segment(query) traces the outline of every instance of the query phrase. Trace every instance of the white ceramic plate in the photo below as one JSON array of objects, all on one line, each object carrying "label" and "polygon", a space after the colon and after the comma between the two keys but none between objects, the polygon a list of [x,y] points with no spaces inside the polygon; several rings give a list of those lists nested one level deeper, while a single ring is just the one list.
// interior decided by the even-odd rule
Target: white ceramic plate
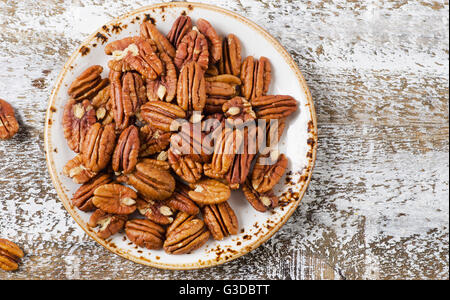
[{"label": "white ceramic plate", "polygon": [[[232,12],[213,6],[202,4],[176,2],[145,7],[113,20],[91,35],[69,59],[60,74],[50,98],[47,113],[45,132],[46,157],[51,177],[60,198],[68,212],[83,229],[94,239],[112,252],[138,263],[165,269],[194,269],[218,265],[237,258],[255,249],[273,235],[287,220],[298,206],[309,184],[316,155],[317,135],[316,118],[313,103],[304,78],[293,60],[284,48],[264,30],[252,22]],[[190,254],[184,255],[168,255],[162,250],[157,251],[138,248],[129,242],[122,233],[106,241],[100,239],[86,225],[90,215],[80,211],[72,206],[70,199],[79,186],[63,175],[62,170],[67,161],[75,156],[66,143],[61,125],[64,106],[68,99],[67,90],[71,82],[86,68],[95,64],[103,65],[105,69],[103,76],[107,78],[107,63],[109,59],[104,53],[104,46],[109,42],[139,33],[139,26],[144,19],[152,18],[161,32],[167,34],[176,18],[183,12],[190,16],[194,22],[199,18],[206,18],[222,36],[232,33],[238,36],[242,43],[242,56],[268,57],[272,65],[273,79],[269,94],[288,94],[296,98],[299,103],[299,112],[289,118],[288,126],[281,143],[281,152],[286,154],[290,161],[286,178],[282,179],[274,191],[285,204],[271,212],[261,213],[254,210],[247,202],[241,192],[233,192],[230,203],[236,213],[239,222],[240,234],[218,242],[211,238],[206,245]]]}]

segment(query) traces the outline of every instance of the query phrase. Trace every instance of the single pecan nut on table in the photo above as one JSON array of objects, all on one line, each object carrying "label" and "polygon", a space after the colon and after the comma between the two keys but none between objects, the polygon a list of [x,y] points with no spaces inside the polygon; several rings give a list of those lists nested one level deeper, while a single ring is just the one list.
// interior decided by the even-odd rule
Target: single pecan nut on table
[{"label": "single pecan nut on table", "polygon": [[112,177],[108,174],[99,174],[93,178],[89,181],[82,185],[75,193],[72,198],[72,204],[77,207],[82,211],[87,212],[94,211],[95,207],[92,201],[94,195],[94,191],[99,187],[103,185],[108,184],[112,182]]},{"label": "single pecan nut on table", "polygon": [[108,78],[102,79],[101,74],[103,71],[103,67],[98,65],[94,65],[85,70],[80,76],[75,79],[69,87],[68,92],[69,96],[77,101],[80,101],[86,99],[91,99],[98,94],[97,93],[108,85],[109,81]]},{"label": "single pecan nut on table", "polygon": [[165,225],[171,224],[173,222],[173,218],[174,212],[171,207],[167,205],[166,201],[158,201],[148,200],[144,198],[146,197],[139,196],[137,203],[137,208],[140,214],[144,216],[150,220],[158,224]]},{"label": "single pecan nut on table", "polygon": [[209,205],[202,208],[203,217],[204,221],[212,235],[215,240],[223,240],[226,236],[234,235],[238,233],[238,221],[236,215],[231,207],[227,201],[223,203],[214,205]]},{"label": "single pecan nut on table", "polygon": [[136,170],[128,176],[128,183],[134,187],[140,194],[151,200],[161,201],[170,197],[175,189],[175,180],[168,170],[160,166],[163,162],[148,159],[142,162],[141,162],[136,165]]},{"label": "single pecan nut on table", "polygon": [[237,95],[239,92],[238,88],[241,84],[241,80],[237,77],[233,75],[225,74],[216,76],[206,77],[206,92],[209,97],[224,97],[231,98]]},{"label": "single pecan nut on table", "polygon": [[174,47],[166,37],[157,29],[155,25],[150,22],[146,21],[141,24],[140,29],[141,37],[145,38],[146,39],[150,39],[154,41],[160,53],[166,53],[172,58],[174,58],[176,53],[176,49]]},{"label": "single pecan nut on table", "polygon": [[168,148],[170,144],[170,140],[172,133],[163,131],[159,129],[154,128],[149,125],[145,125],[139,129],[140,141],[140,152],[139,157],[146,157],[160,152]]},{"label": "single pecan nut on table", "polygon": [[73,181],[78,184],[83,184],[89,181],[97,175],[97,172],[94,172],[86,168],[83,164],[83,159],[81,155],[81,154],[77,155],[73,159],[66,163],[66,164],[63,168],[63,174],[68,177],[72,178]]},{"label": "single pecan nut on table", "polygon": [[177,48],[181,42],[184,36],[192,30],[192,21],[190,17],[188,16],[181,15],[181,16],[177,18],[172,27],[167,37],[174,47]]},{"label": "single pecan nut on table", "polygon": [[194,29],[184,36],[181,42],[177,48],[176,55],[174,59],[174,62],[179,71],[186,63],[193,61],[197,62],[204,71],[208,70],[209,60],[209,56],[208,43],[206,37],[201,33]]},{"label": "single pecan nut on table", "polygon": [[117,233],[124,228],[127,217],[126,215],[118,215],[107,213],[100,209],[97,209],[91,216],[87,225],[92,228],[100,227],[97,232],[97,236],[102,239],[106,239]]},{"label": "single pecan nut on table", "polygon": [[265,155],[261,155],[258,159],[253,169],[251,176],[251,180],[252,186],[257,192],[261,193],[265,193],[271,190],[280,180],[284,174],[288,164],[288,158],[283,154],[277,156],[279,157],[273,157],[272,153]]},{"label": "single pecan nut on table", "polygon": [[172,230],[168,231],[166,235],[166,239],[163,246],[165,251],[170,254],[185,254],[190,253],[195,250],[199,248],[205,244],[209,238],[210,234],[203,221],[199,219],[193,218],[189,218],[180,224],[177,223],[177,226],[172,228]]},{"label": "single pecan nut on table", "polygon": [[149,249],[161,249],[163,245],[165,231],[163,227],[149,220],[136,219],[134,220],[130,220],[126,223],[125,228],[125,232],[129,240],[138,246],[143,247]]},{"label": "single pecan nut on table", "polygon": [[272,76],[271,73],[271,66],[269,60],[264,57],[260,57],[259,61],[254,59],[254,57],[250,56],[244,60],[241,69],[241,79],[243,84],[242,89],[242,94],[245,98],[249,100],[266,95],[269,89],[270,84]]},{"label": "single pecan nut on table", "polygon": [[4,100],[0,99],[0,139],[3,140],[12,138],[18,131],[19,129],[19,125],[15,117],[15,113],[14,110],[10,104]]},{"label": "single pecan nut on table", "polygon": [[270,95],[266,96],[258,97],[250,101],[255,110],[258,118],[268,120],[285,118],[296,112],[298,108],[298,104],[296,100],[290,96],[278,95]]},{"label": "single pecan nut on table", "polygon": [[164,64],[166,70],[155,80],[147,80],[147,96],[149,101],[155,101],[159,100],[168,102],[172,102],[176,95],[178,77],[176,68],[171,58],[164,52],[159,54],[161,60]]},{"label": "single pecan nut on table", "polygon": [[200,205],[208,205],[222,203],[228,200],[231,194],[231,191],[228,185],[225,184],[213,179],[203,179],[194,184],[190,184],[191,191],[188,192],[189,197],[195,202]]},{"label": "single pecan nut on table", "polygon": [[207,39],[209,45],[210,61],[213,64],[217,63],[221,58],[222,56],[222,39],[218,34],[214,28],[209,22],[204,19],[198,19],[196,24],[197,24],[198,29]]},{"label": "single pecan nut on table", "polygon": [[174,172],[184,180],[190,183],[194,183],[201,179],[203,172],[203,167],[202,163],[194,160],[190,157],[176,154],[172,151],[169,150],[168,155],[169,162]]},{"label": "single pecan nut on table", "polygon": [[5,239],[0,239],[0,269],[7,271],[14,271],[18,269],[19,265],[20,259],[24,257],[23,251],[14,243]]},{"label": "single pecan nut on table", "polygon": [[115,172],[123,172],[125,175],[133,171],[137,163],[140,148],[140,144],[139,133],[138,128],[133,125],[131,125],[120,134],[112,159],[112,167]]},{"label": "single pecan nut on table", "polygon": [[222,58],[219,63],[219,70],[220,74],[230,74],[235,76],[239,76],[241,72],[241,65],[242,61],[241,50],[241,44],[239,39],[233,34],[229,34],[226,39],[223,40],[223,51]]},{"label": "single pecan nut on table", "polygon": [[145,80],[155,80],[164,70],[164,65],[155,51],[155,46],[152,41],[141,37],[128,37],[121,40],[115,41],[105,46],[105,54],[113,56],[113,60],[107,65],[114,71],[123,72],[133,70],[141,74]]},{"label": "single pecan nut on table", "polygon": [[113,183],[99,186],[94,192],[94,196],[92,202],[96,207],[102,210],[107,213],[121,215],[128,215],[133,213],[136,209],[136,205],[137,195],[135,191],[125,186],[118,184]]},{"label": "single pecan nut on table", "polygon": [[178,119],[185,119],[186,115],[185,111],[177,105],[160,101],[149,101],[141,107],[141,116],[144,120],[155,128],[167,132],[178,129],[179,123],[175,121]]},{"label": "single pecan nut on table", "polygon": [[272,189],[264,193],[260,193],[254,189],[249,180],[242,186],[242,190],[246,199],[257,211],[264,212],[271,208],[274,208],[278,206],[279,200],[274,193]]},{"label": "single pecan nut on table", "polygon": [[116,136],[114,128],[114,124],[110,124],[103,127],[100,123],[95,123],[91,127],[87,133],[82,145],[82,151],[83,165],[88,169],[94,172],[99,172],[105,168],[109,163],[115,147],[116,143]]},{"label": "single pecan nut on table", "polygon": [[177,86],[177,102],[180,107],[185,111],[203,111],[206,101],[206,87],[205,82],[204,73],[200,66],[197,62],[192,61],[184,65],[180,72],[180,74]]},{"label": "single pecan nut on table", "polygon": [[91,104],[95,107],[97,121],[101,122],[103,126],[110,124],[115,121],[114,120],[113,108],[113,104],[111,100],[111,88],[109,84],[99,92],[91,101]]},{"label": "single pecan nut on table", "polygon": [[79,153],[80,151],[86,135],[91,126],[97,122],[96,112],[89,100],[85,100],[80,103],[73,99],[70,99],[65,106],[63,114],[62,124],[65,138],[66,138],[69,147],[73,152]]}]

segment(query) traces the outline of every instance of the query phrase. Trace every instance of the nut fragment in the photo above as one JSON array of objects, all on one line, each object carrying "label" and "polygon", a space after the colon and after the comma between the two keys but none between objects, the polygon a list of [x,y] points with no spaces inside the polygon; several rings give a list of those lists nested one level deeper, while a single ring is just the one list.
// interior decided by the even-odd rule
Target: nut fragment
[{"label": "nut fragment", "polygon": [[15,117],[15,113],[14,110],[10,104],[4,100],[0,99],[0,140],[10,139],[11,138],[17,133],[19,129],[19,125]]},{"label": "nut fragment", "polygon": [[108,238],[122,230],[127,220],[127,216],[123,215],[119,215],[109,214],[105,212],[98,208],[91,216],[87,225],[92,228],[100,227],[97,232],[97,236],[102,239],[108,239]]},{"label": "nut fragment", "polygon": [[220,204],[204,206],[202,210],[204,221],[212,235],[215,240],[223,240],[226,236],[234,235],[238,233],[238,221],[236,216],[234,212],[228,202],[225,202]]},{"label": "nut fragment", "polygon": [[136,209],[136,204],[137,194],[131,189],[125,186],[118,184],[112,184],[101,185],[94,192],[94,196],[92,202],[96,207],[106,212],[111,214],[122,215],[128,215],[133,213]]},{"label": "nut fragment", "polygon": [[134,220],[130,220],[126,223],[125,227],[125,231],[128,239],[138,246],[143,247],[149,249],[161,249],[163,245],[164,235],[165,231],[163,227],[149,220],[136,219]]},{"label": "nut fragment", "polygon": [[184,36],[182,40],[177,49],[175,58],[174,59],[174,63],[180,71],[184,64],[193,61],[197,62],[204,71],[208,70],[209,60],[209,56],[208,43],[206,37],[201,33],[195,30],[191,30],[189,33]]},{"label": "nut fragment", "polygon": [[205,225],[203,221],[199,219],[191,219],[185,221],[180,225],[172,230],[167,232],[166,239],[163,246],[165,251],[170,254],[185,254],[190,253],[195,250],[199,248],[205,244],[209,238],[210,234]]},{"label": "nut fragment", "polygon": [[19,265],[20,259],[24,257],[23,251],[14,243],[5,239],[0,239],[0,269],[7,271],[14,271],[18,269]]},{"label": "nut fragment", "polygon": [[177,83],[178,79],[177,76],[177,71],[173,62],[171,58],[165,53],[160,53],[160,57],[165,66],[165,70],[158,79],[150,81],[149,79],[147,82],[147,96],[149,101],[154,101],[159,100],[168,102],[172,102],[176,95]]},{"label": "nut fragment", "polygon": [[179,80],[177,87],[177,101],[179,106],[185,111],[202,111],[205,105],[206,101],[206,87],[205,82],[204,73],[199,64],[193,61],[184,65],[180,72]]},{"label": "nut fragment", "polygon": [[140,214],[144,216],[150,220],[158,224],[165,225],[171,224],[173,221],[173,212],[171,208],[164,202],[148,200],[143,197],[139,197],[137,201],[137,208]]},{"label": "nut fragment", "polygon": [[221,97],[232,98],[238,94],[238,88],[241,84],[241,80],[237,77],[232,75],[224,74],[226,75],[221,75],[209,77],[206,77],[206,92],[209,97]]},{"label": "nut fragment", "polygon": [[223,105],[222,109],[224,113],[227,118],[235,120],[239,119],[245,122],[251,120],[256,119],[256,115],[252,108],[252,106],[245,98],[241,97],[236,97],[228,101]]},{"label": "nut fragment", "polygon": [[81,75],[75,79],[68,89],[68,93],[71,98],[77,101],[81,101],[85,99],[91,99],[96,96],[98,92],[108,85],[109,81],[107,78],[103,79],[101,78],[101,74],[103,71],[103,67],[98,65],[94,65],[83,71]]},{"label": "nut fragment", "polygon": [[97,175],[97,172],[90,171],[90,170],[86,168],[83,164],[83,160],[81,155],[77,155],[71,160],[63,167],[63,174],[68,177],[72,178],[73,181],[78,184],[83,184],[87,182]]},{"label": "nut fragment", "polygon": [[272,190],[270,190],[264,193],[260,193],[255,190],[251,184],[249,180],[243,185],[242,189],[247,200],[256,210],[262,212],[266,212],[270,208],[274,208],[278,206],[279,200],[274,194]]},{"label": "nut fragment", "polygon": [[200,32],[207,38],[209,46],[210,60],[211,63],[214,64],[220,60],[222,56],[222,40],[220,36],[218,35],[216,31],[210,23],[204,19],[198,19],[197,22],[197,26]]},{"label": "nut fragment", "polygon": [[125,175],[133,171],[137,163],[140,147],[139,133],[137,127],[131,125],[126,129],[122,132],[118,140],[112,159],[112,167],[115,172],[122,172],[122,170]]},{"label": "nut fragment", "polygon": [[150,101],[141,107],[141,115],[144,120],[155,128],[159,129],[166,132],[170,132],[174,124],[177,119],[185,119],[186,115],[185,111],[177,105],[160,101]]},{"label": "nut fragment", "polygon": [[149,125],[145,125],[144,127],[141,127],[139,131],[141,148],[140,147],[140,152],[139,157],[146,157],[155,154],[164,150],[169,146],[172,133],[163,131],[156,129]]},{"label": "nut fragment", "polygon": [[146,21],[141,24],[140,29],[141,35],[143,38],[150,39],[154,41],[160,53],[167,53],[171,58],[175,58],[176,51],[175,49],[168,39],[161,33],[159,31],[153,23]]},{"label": "nut fragment", "polygon": [[81,211],[88,212],[95,210],[95,205],[91,202],[94,195],[94,191],[99,187],[103,185],[108,184],[112,182],[112,177],[108,174],[100,174],[95,177],[81,186],[75,193],[72,198],[72,204],[80,209]]},{"label": "nut fragment", "polygon": [[169,162],[171,166],[175,173],[187,182],[194,183],[201,179],[203,172],[203,166],[199,161],[194,161],[191,157],[187,156],[183,156],[173,153],[173,151],[169,151],[168,156]]},{"label": "nut fragment", "polygon": [[96,113],[92,106],[88,100],[86,100],[81,103],[77,103],[75,99],[70,99],[65,106],[63,114],[62,124],[65,138],[66,138],[69,147],[73,152],[79,153],[88,131],[92,125],[96,123]]},{"label": "nut fragment", "polygon": [[91,127],[87,133],[84,141],[82,147],[82,153],[83,163],[86,168],[94,172],[99,172],[105,168],[110,161],[115,146],[115,142],[116,136],[114,130],[114,125],[110,124],[102,127],[100,123],[96,123]]},{"label": "nut fragment", "polygon": [[230,188],[226,185],[216,180],[212,179],[204,179],[193,184],[189,184],[192,190],[188,192],[189,197],[195,202],[200,205],[207,205],[216,204],[224,202],[228,200],[231,194]]},{"label": "nut fragment", "polygon": [[99,122],[101,121],[102,125],[107,125],[114,122],[113,105],[111,98],[111,88],[109,84],[97,94],[91,101],[91,102],[94,107],[96,111],[96,117]]},{"label": "nut fragment", "polygon": [[242,94],[246,99],[251,100],[266,95],[269,89],[270,84],[271,80],[271,66],[269,60],[264,57],[260,57],[259,61],[254,59],[254,57],[250,56],[244,60],[241,69],[241,79],[243,84],[242,89]]},{"label": "nut fragment", "polygon": [[192,21],[190,17],[188,16],[181,15],[181,16],[177,18],[172,27],[167,37],[168,39],[172,44],[175,48],[178,48],[184,36],[192,30]]},{"label": "nut fragment", "polygon": [[274,96],[270,95],[256,98],[251,101],[252,106],[255,108],[257,117],[261,119],[269,120],[272,119],[278,119],[285,118],[297,111],[298,107],[298,103],[293,97],[280,95]]},{"label": "nut fragment", "polygon": [[269,191],[277,184],[284,174],[288,164],[288,160],[284,154],[280,154],[275,160],[269,155],[260,156],[257,161],[254,167],[252,172],[251,179],[252,186],[257,192],[261,193],[265,193]]},{"label": "nut fragment", "polygon": [[235,76],[239,76],[241,72],[241,63],[242,59],[241,54],[241,44],[238,38],[233,34],[229,34],[227,38],[223,42],[223,51],[222,58],[219,63],[219,70],[220,74],[231,74]]}]

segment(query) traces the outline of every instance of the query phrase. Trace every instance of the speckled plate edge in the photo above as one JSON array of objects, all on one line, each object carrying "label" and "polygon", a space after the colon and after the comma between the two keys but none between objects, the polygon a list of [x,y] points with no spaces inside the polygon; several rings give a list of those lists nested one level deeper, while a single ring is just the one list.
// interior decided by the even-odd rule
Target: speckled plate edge
[{"label": "speckled plate edge", "polygon": [[233,12],[213,5],[189,2],[174,2],[172,3],[163,3],[146,6],[121,16],[108,22],[105,26],[109,26],[129,17],[156,9],[174,7],[192,9],[198,7],[218,12],[237,19],[261,34],[284,58],[286,62],[296,75],[299,83],[303,90],[305,91],[312,123],[310,128],[308,145],[310,146],[310,156],[306,170],[303,186],[299,193],[295,203],[283,216],[279,222],[264,235],[261,236],[241,251],[228,256],[199,263],[181,264],[171,265],[159,262],[142,259],[121,252],[117,249],[112,247],[105,241],[99,238],[91,231],[87,227],[84,221],[74,212],[69,199],[64,191],[61,183],[58,178],[53,156],[52,146],[49,132],[52,125],[51,121],[54,110],[54,106],[57,94],[61,86],[64,77],[84,46],[89,44],[93,40],[100,29],[86,39],[71,56],[67,61],[57,79],[51,94],[46,114],[44,135],[46,160],[50,175],[58,195],[62,202],[65,208],[81,228],[94,240],[113,253],[140,264],[163,269],[176,270],[187,270],[205,268],[219,265],[236,259],[254,250],[273,236],[286,222],[291,216],[300,203],[309,185],[316,160],[318,135],[317,130],[317,118],[312,98],[306,82],[296,63],[283,46],[263,28],[251,21]]}]

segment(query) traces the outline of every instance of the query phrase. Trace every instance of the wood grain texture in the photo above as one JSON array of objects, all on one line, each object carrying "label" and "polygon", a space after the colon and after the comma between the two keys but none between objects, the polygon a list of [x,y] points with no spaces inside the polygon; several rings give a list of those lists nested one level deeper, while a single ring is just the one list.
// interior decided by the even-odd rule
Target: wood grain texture
[{"label": "wood grain texture", "polygon": [[0,236],[17,242],[27,254],[19,271],[12,273],[0,272],[0,279],[124,279],[381,279],[448,279],[449,265],[449,125],[449,59],[449,6],[447,0],[383,0],[379,1],[337,0],[302,1],[244,0],[214,1],[218,5],[244,15],[266,29],[280,41],[294,57],[309,84],[317,108],[320,140],[317,164],[310,187],[300,206],[289,221],[273,238],[253,252],[235,261],[212,269],[192,271],[165,271],[137,265],[110,253],[88,238],[69,216],[56,196],[46,168],[43,146],[44,117],[48,98],[58,73],[66,60],[84,38],[108,20],[134,9],[158,1],[66,0],[0,0],[0,96],[13,104],[22,128],[14,139],[0,143]]}]

